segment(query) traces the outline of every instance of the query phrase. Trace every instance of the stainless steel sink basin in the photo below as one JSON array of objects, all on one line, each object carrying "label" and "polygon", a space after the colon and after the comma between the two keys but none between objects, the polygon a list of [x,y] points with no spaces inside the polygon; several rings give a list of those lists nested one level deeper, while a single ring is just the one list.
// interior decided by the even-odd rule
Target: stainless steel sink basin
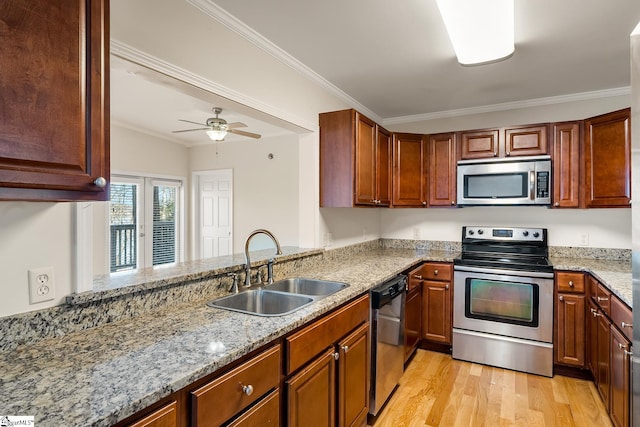
[{"label": "stainless steel sink basin", "polygon": [[317,296],[327,296],[339,291],[349,286],[348,284],[340,282],[328,281],[315,279],[299,278],[290,278],[275,282],[267,286],[265,289],[304,295]]},{"label": "stainless steel sink basin", "polygon": [[230,295],[207,303],[208,306],[213,307],[262,316],[281,316],[302,308],[314,302],[314,299],[308,296],[290,293],[280,292],[262,289],[252,289],[235,294]]}]

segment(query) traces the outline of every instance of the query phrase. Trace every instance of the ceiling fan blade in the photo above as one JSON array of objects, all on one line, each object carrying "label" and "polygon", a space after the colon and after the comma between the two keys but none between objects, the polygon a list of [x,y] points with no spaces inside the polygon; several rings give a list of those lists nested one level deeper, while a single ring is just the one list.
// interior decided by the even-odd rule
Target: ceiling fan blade
[{"label": "ceiling fan blade", "polygon": [[233,129],[229,129],[228,132],[231,133],[244,136],[253,138],[257,139],[261,138],[261,135],[244,131],[237,130]]},{"label": "ceiling fan blade", "polygon": [[187,120],[181,119],[177,119],[180,121],[193,124],[201,126],[207,126],[206,124],[202,123],[195,122]]},{"label": "ceiling fan blade", "polygon": [[182,130],[177,130],[171,132],[173,133],[178,133],[187,132],[196,131],[207,130],[211,129],[208,127],[203,128],[190,129]]},{"label": "ceiling fan blade", "polygon": [[247,127],[247,125],[241,122],[235,122],[233,123],[228,123],[227,125],[228,129],[234,129],[238,128]]}]

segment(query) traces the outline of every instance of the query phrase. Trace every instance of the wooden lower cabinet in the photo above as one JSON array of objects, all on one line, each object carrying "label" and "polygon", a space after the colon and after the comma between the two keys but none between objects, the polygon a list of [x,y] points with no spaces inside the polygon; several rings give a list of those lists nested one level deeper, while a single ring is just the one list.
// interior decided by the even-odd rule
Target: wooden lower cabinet
[{"label": "wooden lower cabinet", "polygon": [[365,323],[338,344],[338,351],[339,355],[338,364],[338,426],[360,426],[366,423],[369,401],[369,324]]},{"label": "wooden lower cabinet", "polygon": [[557,296],[555,317],[556,341],[554,346],[555,354],[555,363],[567,365],[582,368],[586,368],[586,323],[585,319],[586,301],[585,295],[568,294],[562,293]]},{"label": "wooden lower cabinet", "polygon": [[177,402],[173,401],[157,410],[140,420],[128,425],[131,427],[178,427],[178,417]]},{"label": "wooden lower cabinet", "polygon": [[405,314],[404,342],[405,352],[405,363],[410,358],[417,348],[421,337],[422,323],[421,314],[422,310],[421,287],[421,281],[414,278],[409,278],[409,290],[406,297]]},{"label": "wooden lower cabinet", "polygon": [[610,393],[609,414],[614,425],[621,427],[625,427],[629,425],[630,415],[630,385],[631,343],[627,340],[625,336],[612,325],[610,328],[610,345],[611,349],[610,358],[610,366],[611,370],[610,375]]},{"label": "wooden lower cabinet", "polygon": [[336,416],[336,406],[335,367],[336,363],[334,348],[330,347],[304,369],[286,382],[288,410],[288,426],[330,426],[334,423]]},{"label": "wooden lower cabinet", "polygon": [[422,338],[426,340],[447,344],[451,344],[452,340],[452,306],[451,287],[449,282],[443,282],[427,280],[422,282]]}]

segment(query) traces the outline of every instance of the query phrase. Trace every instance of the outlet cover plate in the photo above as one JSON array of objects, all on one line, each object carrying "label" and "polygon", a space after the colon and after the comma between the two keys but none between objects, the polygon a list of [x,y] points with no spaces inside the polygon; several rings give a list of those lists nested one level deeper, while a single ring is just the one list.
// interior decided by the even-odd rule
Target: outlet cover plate
[{"label": "outlet cover plate", "polygon": [[34,304],[49,301],[55,299],[55,290],[54,271],[53,267],[44,267],[40,268],[32,269],[28,270],[29,282],[29,296],[30,304]]}]

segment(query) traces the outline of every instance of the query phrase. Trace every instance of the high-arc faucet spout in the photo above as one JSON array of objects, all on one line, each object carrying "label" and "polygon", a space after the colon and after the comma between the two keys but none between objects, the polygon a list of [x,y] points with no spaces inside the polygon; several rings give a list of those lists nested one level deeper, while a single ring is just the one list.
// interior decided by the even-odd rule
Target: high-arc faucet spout
[{"label": "high-arc faucet spout", "polygon": [[259,234],[264,234],[271,238],[274,243],[276,247],[276,255],[281,255],[282,253],[281,247],[276,237],[269,231],[265,229],[257,229],[250,233],[246,240],[245,245],[245,256],[246,260],[245,269],[245,286],[250,288],[251,284],[250,273],[251,264],[249,251],[249,247],[251,239],[255,236]]}]

